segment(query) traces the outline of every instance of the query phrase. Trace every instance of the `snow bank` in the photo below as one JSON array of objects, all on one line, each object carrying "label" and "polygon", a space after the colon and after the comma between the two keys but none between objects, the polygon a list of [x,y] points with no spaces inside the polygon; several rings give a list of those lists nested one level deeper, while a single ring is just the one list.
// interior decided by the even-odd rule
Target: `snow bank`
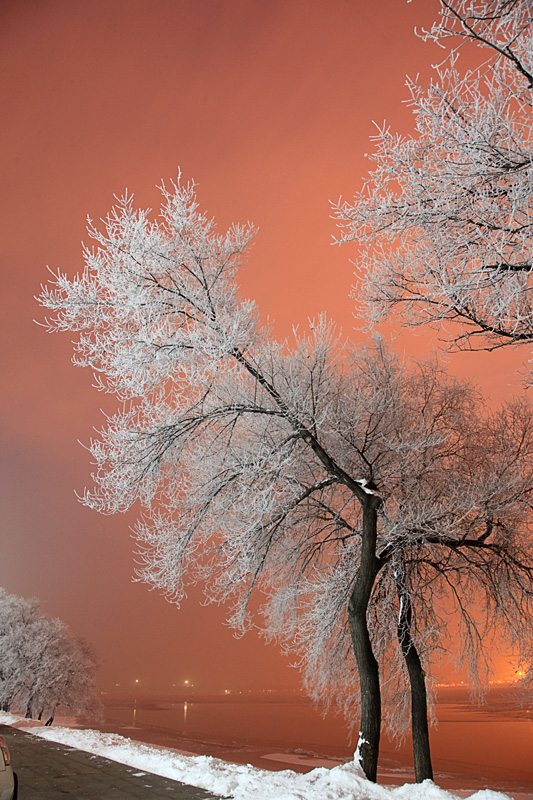
[{"label": "snow bank", "polygon": [[[406,784],[400,787],[390,788],[368,782],[353,762],[328,769],[321,767],[303,775],[290,770],[271,772],[252,767],[230,763],[208,756],[193,756],[136,742],[116,734],[103,733],[96,730],[82,730],[63,727],[39,727],[19,717],[0,712],[0,723],[13,725],[29,733],[134,767],[210,791],[214,794],[238,800],[298,800],[458,800],[458,796],[440,788],[430,781],[419,784]],[[507,795],[489,790],[483,790],[471,795],[472,800],[507,800]]]}]

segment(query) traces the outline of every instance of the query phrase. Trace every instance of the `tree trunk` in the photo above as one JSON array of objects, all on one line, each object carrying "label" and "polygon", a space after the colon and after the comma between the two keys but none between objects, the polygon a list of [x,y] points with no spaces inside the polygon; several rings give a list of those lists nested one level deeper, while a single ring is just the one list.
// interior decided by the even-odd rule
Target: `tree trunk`
[{"label": "tree trunk", "polygon": [[2,705],[2,711],[7,712],[9,712],[12,706],[14,698],[16,695],[16,693],[13,693],[13,694],[7,697],[4,701]]},{"label": "tree trunk", "polygon": [[379,566],[376,556],[377,518],[377,508],[380,502],[378,497],[369,496],[369,500],[363,507],[363,523],[361,557],[357,579],[349,603],[348,616],[352,642],[360,680],[361,704],[361,718],[359,736],[358,753],[362,769],[369,780],[376,782],[381,723],[381,700],[379,678],[379,667],[373,652],[367,622],[367,610]]},{"label": "tree trunk", "polygon": [[26,719],[31,719],[33,714],[34,697],[33,692],[33,686],[32,688],[32,692],[31,690],[28,698],[25,716]]},{"label": "tree trunk", "polygon": [[397,577],[397,588],[400,604],[397,631],[402,654],[406,663],[409,676],[411,691],[411,718],[413,751],[416,782],[421,782],[427,779],[433,780],[433,774],[430,749],[427,701],[425,681],[425,674],[418,653],[411,636],[412,609],[411,600],[405,582],[405,573]]}]

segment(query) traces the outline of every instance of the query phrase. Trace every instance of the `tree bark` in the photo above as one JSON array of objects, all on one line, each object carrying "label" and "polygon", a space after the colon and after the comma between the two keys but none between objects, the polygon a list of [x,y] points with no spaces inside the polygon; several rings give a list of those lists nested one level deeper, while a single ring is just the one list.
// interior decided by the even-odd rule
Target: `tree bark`
[{"label": "tree bark", "polygon": [[363,506],[363,523],[361,557],[357,579],[349,602],[348,617],[353,647],[360,680],[361,704],[361,717],[359,735],[358,753],[361,766],[367,778],[371,781],[376,781],[381,727],[381,701],[378,664],[373,652],[367,622],[367,610],[379,565],[376,555],[377,523],[377,511],[380,501],[378,497],[371,495]]},{"label": "tree bark", "polygon": [[405,582],[404,574],[397,577],[397,588],[400,604],[397,631],[401,649],[408,671],[411,690],[411,718],[413,751],[416,782],[421,782],[427,779],[433,779],[433,774],[430,749],[427,701],[425,681],[425,674],[415,645],[411,636],[412,609],[411,600]]}]

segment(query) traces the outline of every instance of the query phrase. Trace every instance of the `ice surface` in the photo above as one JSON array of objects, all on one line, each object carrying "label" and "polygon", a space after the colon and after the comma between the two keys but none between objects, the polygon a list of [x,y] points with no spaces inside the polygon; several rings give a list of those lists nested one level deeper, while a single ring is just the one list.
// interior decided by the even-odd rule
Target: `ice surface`
[{"label": "ice surface", "polygon": [[[429,781],[419,784],[408,784],[398,787],[387,787],[371,783],[364,778],[358,766],[351,762],[328,769],[321,767],[304,774],[288,770],[272,772],[250,766],[230,763],[208,756],[193,756],[133,741],[117,734],[63,727],[45,727],[13,715],[0,712],[0,724],[13,725],[29,733],[128,765],[134,768],[183,782],[235,800],[298,800],[455,800],[469,795],[474,800],[507,800],[509,796],[489,789],[470,794],[467,790],[454,795]],[[516,797],[525,798],[533,796],[525,794]]]}]

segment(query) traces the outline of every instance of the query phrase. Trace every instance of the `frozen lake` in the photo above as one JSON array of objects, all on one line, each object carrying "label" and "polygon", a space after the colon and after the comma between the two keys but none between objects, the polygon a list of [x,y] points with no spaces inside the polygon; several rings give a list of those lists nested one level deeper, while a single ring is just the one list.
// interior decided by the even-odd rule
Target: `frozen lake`
[{"label": "frozen lake", "polygon": [[[107,698],[105,730],[112,730],[128,737],[195,753],[207,754],[242,763],[250,763],[268,769],[290,768],[305,771],[320,765],[331,765],[351,758],[355,744],[341,719],[333,715],[323,717],[306,699],[297,695],[253,694],[202,697],[191,694],[186,698]],[[511,687],[495,687],[490,690],[482,707],[471,705],[463,688],[441,689],[437,709],[439,725],[430,732],[436,782],[449,788],[489,786],[507,791],[533,791],[533,712],[520,707]],[[392,784],[402,783],[412,778],[412,759],[409,740],[400,745],[382,737],[380,782]]]}]

